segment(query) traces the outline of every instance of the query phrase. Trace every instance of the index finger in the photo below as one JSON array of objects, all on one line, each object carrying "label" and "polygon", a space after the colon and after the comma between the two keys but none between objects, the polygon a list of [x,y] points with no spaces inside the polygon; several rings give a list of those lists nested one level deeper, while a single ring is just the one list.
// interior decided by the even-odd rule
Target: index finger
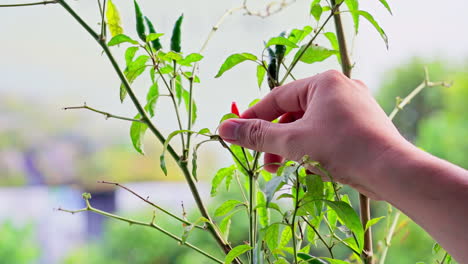
[{"label": "index finger", "polygon": [[261,119],[271,121],[288,112],[304,112],[307,107],[307,100],[309,96],[315,89],[314,80],[317,79],[317,75],[315,76],[298,80],[275,88],[267,95],[256,104],[242,113],[241,117],[248,119]]}]

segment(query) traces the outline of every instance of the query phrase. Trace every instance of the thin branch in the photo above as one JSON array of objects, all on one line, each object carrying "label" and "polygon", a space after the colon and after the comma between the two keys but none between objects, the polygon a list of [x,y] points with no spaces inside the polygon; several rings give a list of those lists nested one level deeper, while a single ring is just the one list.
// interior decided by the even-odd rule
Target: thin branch
[{"label": "thin branch", "polygon": [[129,223],[131,226],[132,224],[137,225],[144,226],[153,228],[159,231],[169,237],[177,241],[181,245],[187,246],[197,252],[218,263],[225,263],[221,260],[220,260],[206,252],[195,246],[189,243],[185,242],[177,236],[167,231],[161,227],[155,224],[154,219],[155,221],[154,213],[150,222],[148,223],[124,217],[106,212],[95,208],[91,206],[88,200],[86,198],[86,207],[78,210],[70,210],[59,208],[57,210],[73,214],[88,211],[92,212],[108,217]]},{"label": "thin branch", "polygon": [[263,18],[265,18],[271,16],[280,12],[289,6],[295,3],[296,1],[297,0],[285,1],[287,0],[276,1],[269,3],[263,11],[253,11],[247,7],[247,0],[244,0],[243,5],[243,9],[245,10],[246,14],[246,15],[253,16],[257,16]]},{"label": "thin branch", "polygon": [[385,238],[384,248],[380,257],[379,264],[384,264],[385,262],[385,261],[389,247],[390,247],[392,238],[394,234],[396,226],[398,222],[401,212],[399,211],[398,210],[395,214],[395,216],[391,226]]},{"label": "thin branch", "polygon": [[328,250],[330,254],[331,258],[334,258],[334,255],[332,251],[332,247],[328,245],[328,244],[321,235],[315,227],[303,216],[302,215],[302,219],[307,223],[307,225],[311,227],[317,236]]},{"label": "thin branch", "polygon": [[78,106],[64,107],[63,110],[85,109],[104,115],[106,119],[112,118],[117,119],[128,121],[144,123],[147,123],[140,119],[136,119],[120,116],[116,115],[106,112],[90,107],[85,104],[82,106]]},{"label": "thin branch", "polygon": [[[152,202],[147,198],[145,198],[140,195],[131,189],[125,186],[115,182],[102,181],[98,181],[98,183],[113,185],[114,185],[123,189],[129,192],[141,200],[159,210],[179,221],[187,225],[193,225],[190,222],[183,219],[164,209]],[[201,226],[195,226],[196,228],[205,230],[205,228]]]},{"label": "thin branch", "polygon": [[0,5],[0,9],[2,7],[16,7],[31,6],[42,5],[53,4],[57,4],[58,2],[58,0],[51,0],[49,1],[34,2],[30,3],[14,4],[8,4]]}]

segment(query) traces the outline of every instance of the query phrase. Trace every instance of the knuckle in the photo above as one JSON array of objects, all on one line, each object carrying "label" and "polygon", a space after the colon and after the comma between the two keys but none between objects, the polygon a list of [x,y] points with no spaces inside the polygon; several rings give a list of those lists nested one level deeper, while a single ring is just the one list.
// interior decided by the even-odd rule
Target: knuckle
[{"label": "knuckle", "polygon": [[257,150],[261,150],[262,149],[264,144],[265,134],[267,132],[268,128],[268,122],[263,122],[260,120],[255,120],[249,124],[245,138],[247,145],[257,149]]},{"label": "knuckle", "polygon": [[343,81],[343,80],[345,76],[340,72],[336,70],[329,70],[325,72],[321,75],[322,79],[327,85],[333,86],[332,87],[336,84]]}]

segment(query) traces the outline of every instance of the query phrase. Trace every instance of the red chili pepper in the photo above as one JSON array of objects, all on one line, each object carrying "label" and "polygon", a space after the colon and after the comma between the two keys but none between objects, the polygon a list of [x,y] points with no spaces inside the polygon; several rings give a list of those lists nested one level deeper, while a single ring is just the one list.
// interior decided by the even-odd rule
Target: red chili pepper
[{"label": "red chili pepper", "polygon": [[238,116],[240,116],[240,113],[238,108],[236,102],[232,102],[231,107],[231,113],[234,114]]}]

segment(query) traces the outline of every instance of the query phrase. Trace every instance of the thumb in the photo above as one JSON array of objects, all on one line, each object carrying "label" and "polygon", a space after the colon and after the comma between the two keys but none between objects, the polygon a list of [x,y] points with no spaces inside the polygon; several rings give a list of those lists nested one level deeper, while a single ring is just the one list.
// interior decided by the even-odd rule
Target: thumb
[{"label": "thumb", "polygon": [[279,154],[283,154],[279,152],[284,152],[284,143],[287,136],[286,129],[287,124],[279,124],[257,119],[228,119],[221,124],[219,128],[219,134],[225,141],[251,149],[258,151]]}]

